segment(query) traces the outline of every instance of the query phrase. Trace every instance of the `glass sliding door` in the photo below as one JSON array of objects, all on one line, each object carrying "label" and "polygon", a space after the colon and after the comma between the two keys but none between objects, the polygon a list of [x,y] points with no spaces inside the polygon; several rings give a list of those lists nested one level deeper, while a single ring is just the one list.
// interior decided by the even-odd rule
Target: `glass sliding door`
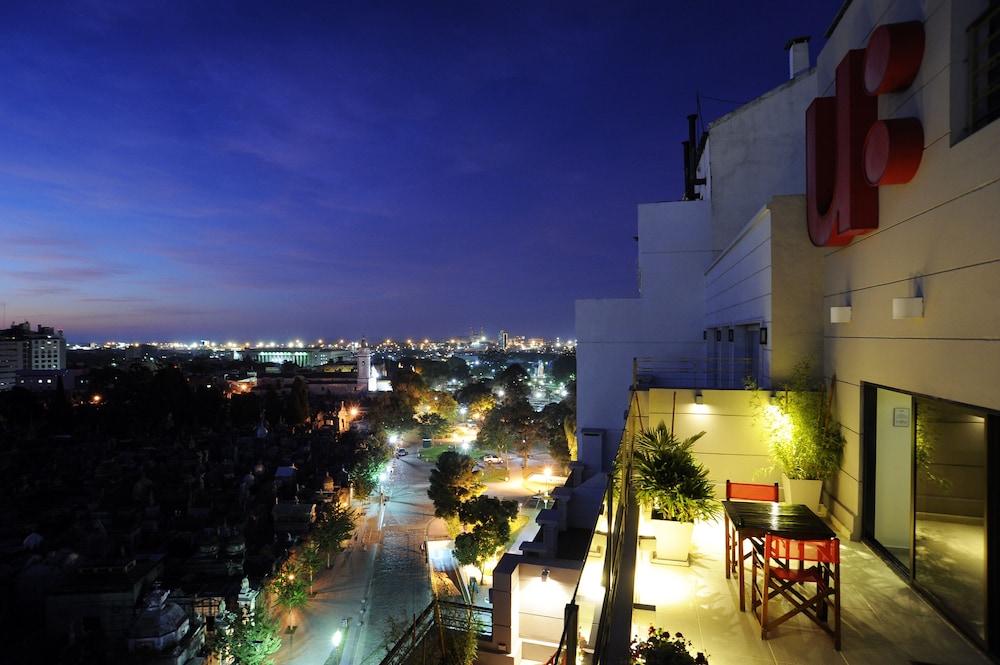
[{"label": "glass sliding door", "polygon": [[864,539],[906,575],[913,586],[929,596],[963,631],[987,644],[991,642],[988,618],[987,516],[988,488],[987,440],[989,419],[986,413],[967,407],[867,384],[865,388],[865,474]]},{"label": "glass sliding door", "polygon": [[987,489],[985,417],[954,405],[916,398],[917,423],[915,444],[917,468],[914,579],[918,586],[939,600],[946,610],[971,634],[985,640],[986,568],[986,543],[985,524]]}]

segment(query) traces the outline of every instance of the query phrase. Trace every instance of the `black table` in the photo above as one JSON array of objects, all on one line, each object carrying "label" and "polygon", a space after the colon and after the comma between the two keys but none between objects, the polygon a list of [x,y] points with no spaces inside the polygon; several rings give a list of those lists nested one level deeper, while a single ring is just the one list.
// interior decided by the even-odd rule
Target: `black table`
[{"label": "black table", "polygon": [[[722,502],[727,520],[733,524],[737,533],[739,555],[737,559],[739,571],[740,599],[740,610],[745,611],[745,580],[743,560],[743,542],[751,538],[762,538],[768,533],[798,540],[823,539],[835,538],[836,534],[831,527],[818,516],[806,505],[798,504],[726,500]],[[728,550],[726,553],[727,577],[730,564]]]}]

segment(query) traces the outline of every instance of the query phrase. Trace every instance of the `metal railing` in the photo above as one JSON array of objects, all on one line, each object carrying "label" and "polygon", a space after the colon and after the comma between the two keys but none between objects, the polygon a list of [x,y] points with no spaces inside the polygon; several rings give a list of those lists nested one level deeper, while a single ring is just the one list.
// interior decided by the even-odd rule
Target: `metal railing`
[{"label": "metal railing", "polygon": [[409,629],[400,637],[382,660],[379,665],[401,665],[410,661],[414,651],[438,625],[444,630],[455,631],[463,631],[474,625],[478,638],[486,641],[492,639],[492,609],[475,606],[462,602],[442,600],[432,600],[430,604],[414,619]]},{"label": "metal railing", "polygon": [[719,357],[663,358],[635,357],[633,361],[633,387],[640,390],[652,388],[709,388],[730,389],[743,388],[748,380],[760,384],[760,359],[756,357]]}]

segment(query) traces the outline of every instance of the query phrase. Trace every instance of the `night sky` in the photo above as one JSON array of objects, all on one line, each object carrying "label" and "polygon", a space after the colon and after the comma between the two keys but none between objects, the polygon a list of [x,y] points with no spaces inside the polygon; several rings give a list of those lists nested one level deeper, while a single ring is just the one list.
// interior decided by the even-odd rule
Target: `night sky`
[{"label": "night sky", "polygon": [[0,301],[6,321],[62,328],[70,341],[226,341],[441,338],[478,333],[573,338],[576,298],[636,297],[636,205],[682,198],[681,142],[687,138],[687,115],[701,110],[705,124],[788,80],[787,40],[810,34],[813,64],[841,0],[580,2],[454,1],[109,2],[20,0],[0,3]]}]

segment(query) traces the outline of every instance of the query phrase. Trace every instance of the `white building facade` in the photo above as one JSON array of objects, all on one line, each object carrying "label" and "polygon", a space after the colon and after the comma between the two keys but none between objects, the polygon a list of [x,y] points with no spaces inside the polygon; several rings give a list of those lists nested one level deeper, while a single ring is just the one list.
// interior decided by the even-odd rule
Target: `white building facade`
[{"label": "white building facade", "polygon": [[[847,442],[838,477],[824,487],[824,508],[841,531],[866,544],[985,650],[1000,656],[1000,548],[989,548],[1000,532],[1000,383],[995,378],[1000,366],[1000,188],[1000,3],[983,0],[854,0],[834,20],[814,69],[790,68],[790,81],[708,126],[708,140],[692,140],[695,157],[688,200],[639,206],[639,298],[577,302],[579,458],[591,476],[607,472],[623,435],[631,388],[671,388],[676,400],[648,400],[644,416],[651,423],[670,417],[681,436],[705,430],[695,449],[715,480],[774,480],[759,433],[753,430],[742,386],[747,377],[767,388],[779,388],[799,361],[812,357],[817,376],[833,387],[833,408]],[[940,574],[941,560],[952,562],[951,575]]]}]

